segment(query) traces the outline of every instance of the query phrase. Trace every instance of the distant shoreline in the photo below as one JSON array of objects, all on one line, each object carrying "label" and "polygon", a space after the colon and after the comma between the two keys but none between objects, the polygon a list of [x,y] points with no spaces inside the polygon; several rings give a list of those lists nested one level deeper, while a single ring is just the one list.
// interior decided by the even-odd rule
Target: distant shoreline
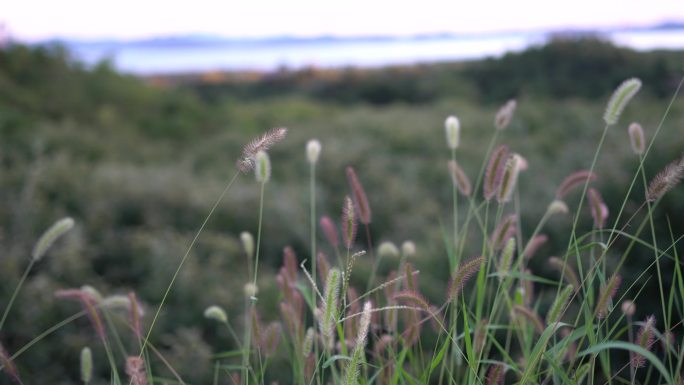
[{"label": "distant shoreline", "polygon": [[398,37],[376,36],[352,38],[343,38],[327,36],[312,38],[275,37],[264,39],[231,39],[209,36],[184,36],[159,38],[131,41],[71,41],[45,42],[37,45],[59,44],[65,46],[76,58],[87,66],[93,66],[103,61],[109,61],[118,71],[144,77],[223,73],[227,72],[267,74],[287,70],[363,68],[370,69],[391,66],[406,66],[475,60],[500,57],[508,53],[519,52],[534,46],[542,45],[554,38],[564,38],[597,37],[619,46],[641,51],[661,49],[672,50],[684,50],[684,24],[669,23],[649,28],[619,28],[608,30],[573,30],[567,31],[472,35],[438,34]]}]

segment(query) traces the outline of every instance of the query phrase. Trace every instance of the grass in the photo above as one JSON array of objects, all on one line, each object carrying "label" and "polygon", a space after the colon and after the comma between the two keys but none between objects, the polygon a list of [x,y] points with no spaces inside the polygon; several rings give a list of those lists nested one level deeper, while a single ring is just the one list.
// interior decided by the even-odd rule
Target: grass
[{"label": "grass", "polygon": [[[267,186],[250,175],[229,178],[246,134],[232,129],[183,142],[155,142],[148,154],[130,144],[147,139],[134,133],[90,135],[67,122],[53,134],[51,125],[37,130],[48,146],[36,149],[36,163],[5,146],[6,201],[19,203],[13,216],[3,205],[0,213],[12,243],[3,262],[4,291],[2,381],[15,377],[26,381],[79,379],[78,352],[87,345],[93,350],[94,383],[141,383],[238,383],[484,384],[507,383],[555,384],[676,383],[682,381],[682,321],[684,286],[679,258],[681,189],[677,187],[649,203],[644,197],[655,174],[677,156],[681,118],[679,87],[669,103],[639,95],[627,106],[618,124],[598,130],[603,106],[587,100],[520,99],[508,128],[495,128],[496,108],[461,99],[443,99],[431,105],[341,106],[292,97],[262,102],[237,102],[225,105],[233,125],[245,125],[247,134],[257,136],[255,120],[265,127],[282,123],[291,128],[289,136],[269,150],[274,172]],[[529,167],[502,193],[487,201],[481,193],[491,153],[501,144],[522,155]],[[342,251],[315,230],[321,216],[329,216],[338,227],[345,195],[352,196],[354,217],[374,217]],[[76,218],[77,226],[47,251],[45,261],[24,263],[32,241],[29,230],[67,214]],[[624,125],[637,117],[644,125],[648,144],[642,155],[632,154]],[[598,178],[580,183],[559,201],[554,192],[564,176],[581,169],[594,170]],[[135,291],[139,296],[103,295],[86,286],[71,291],[85,307],[53,300],[55,289],[93,284],[106,293]],[[448,146],[440,129],[446,116],[456,113],[463,125],[459,147]],[[455,161],[474,182],[470,194],[457,189],[446,162]],[[255,254],[241,251],[238,235],[245,230],[256,233]],[[322,150],[314,163],[303,149],[312,136],[321,140]],[[202,320],[203,310],[212,304],[225,308],[226,318]],[[544,234],[547,242],[530,257],[532,238]],[[496,241],[494,233],[509,218],[516,224]],[[636,314],[622,313],[621,304],[630,299],[636,304]],[[357,181],[348,185],[344,167],[353,166]],[[391,247],[398,240],[414,241],[414,247]],[[137,324],[136,316],[139,305],[148,311]],[[54,351],[63,351],[58,365],[51,358]],[[105,330],[101,339],[91,325]],[[276,257],[287,244],[282,263]],[[645,322],[653,312],[656,325]],[[130,148],[133,156],[117,155]],[[145,362],[142,372],[134,357]],[[329,281],[330,271],[342,275]]]},{"label": "grass", "polygon": [[[659,191],[652,202],[631,194],[638,180],[645,191],[650,189],[645,169],[650,151],[678,95],[678,87],[643,155],[637,155],[638,166],[620,203],[611,228],[606,227],[607,205],[589,186],[598,181],[583,177],[563,198],[555,197],[536,225],[524,227],[520,201],[530,173],[520,155],[506,152],[504,161],[491,162],[489,158],[502,155],[501,134],[516,127],[494,126],[471,194],[459,192],[456,179],[445,177],[443,183],[451,185],[450,219],[441,225],[448,270],[436,276],[451,283],[443,295],[423,295],[419,281],[422,274],[412,266],[415,256],[399,255],[397,246],[391,254],[372,251],[370,209],[362,182],[364,173],[348,169],[351,196],[341,224],[347,246],[346,259],[329,259],[324,254],[339,255],[336,245],[319,244],[315,233],[318,180],[315,175],[319,159],[309,160],[309,217],[311,253],[299,267],[292,249],[286,255],[283,266],[275,276],[279,291],[276,304],[261,303],[257,290],[244,291],[244,323],[213,316],[229,331],[236,349],[213,354],[213,383],[265,384],[274,381],[308,384],[416,384],[420,383],[471,384],[677,383],[681,381],[684,347],[664,340],[681,333],[684,285],[677,250],[680,237],[655,217],[661,199],[675,183]],[[84,287],[67,294],[81,299],[84,309],[47,330],[15,354],[2,352],[3,371],[18,381],[23,377],[13,364],[27,349],[86,314],[97,332],[107,357],[109,377],[113,383],[189,383],[150,341],[167,299],[203,230],[235,182],[237,173],[217,198],[179,262],[144,334],[135,332],[134,316],[139,305],[129,296],[120,301],[123,313],[111,304],[116,301]],[[556,250],[562,274],[555,280],[530,271],[529,243],[554,216],[565,214],[568,208],[573,219],[569,225],[567,247]],[[255,274],[243,280],[255,287],[265,280],[257,275],[262,240],[270,236],[264,225],[271,217],[265,186],[270,177],[270,167],[260,163],[269,159],[263,155],[256,163],[258,207],[258,221],[254,265],[245,271]],[[638,280],[644,276],[656,282],[660,313],[655,322],[633,322],[631,313],[620,312],[620,304],[629,299],[638,306],[648,300],[640,294],[647,286]],[[620,280],[621,270],[635,244],[652,250],[651,262],[634,281]],[[613,124],[607,124],[587,168],[592,175],[601,157],[611,156],[604,144]],[[445,145],[442,172],[447,175],[446,160],[456,161],[460,148]],[[684,171],[679,159],[663,178],[680,179]],[[32,260],[5,310],[4,320],[33,264]],[[577,287],[563,283],[566,273],[575,277]],[[354,237],[359,220],[363,220],[367,230]],[[587,212],[590,207],[594,225],[585,228]],[[483,182],[488,190],[506,191],[480,196]],[[663,260],[675,261],[670,271],[662,270]],[[561,203],[566,197],[579,196],[577,204]],[[660,232],[670,232],[669,241],[663,245]],[[321,292],[317,283],[319,275],[326,278]],[[316,267],[315,249],[324,253]],[[162,378],[157,372],[171,372],[174,378]],[[270,323],[263,323],[260,313],[269,314]],[[130,334],[135,342],[127,346],[124,339]],[[124,373],[118,362],[128,357]],[[481,246],[475,256],[470,251],[476,243]],[[625,249],[615,247],[620,242],[629,242]],[[278,306],[279,316],[266,306]],[[629,201],[643,202],[631,209]],[[525,236],[524,228],[535,229]],[[651,234],[642,238],[644,228]],[[235,330],[244,331],[240,339]]]}]

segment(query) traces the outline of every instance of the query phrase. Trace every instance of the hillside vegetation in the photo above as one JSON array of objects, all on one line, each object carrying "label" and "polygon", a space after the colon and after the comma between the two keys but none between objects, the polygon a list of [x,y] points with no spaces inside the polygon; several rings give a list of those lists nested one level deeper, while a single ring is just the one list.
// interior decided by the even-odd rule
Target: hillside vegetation
[{"label": "hillside vegetation", "polygon": [[[518,106],[510,125],[497,139],[526,158],[529,168],[521,174],[515,202],[522,237],[529,237],[563,179],[572,172],[588,168],[603,129],[602,117],[609,95],[622,80],[633,76],[643,80],[643,88],[608,134],[594,172],[599,176],[593,186],[600,191],[613,221],[640,161],[630,148],[627,125],[640,121],[648,140],[659,126],[683,74],[684,52],[634,52],[595,39],[559,40],[497,59],[376,69],[358,69],[281,71],[246,80],[210,82],[194,76],[170,77],[161,82],[117,73],[107,62],[87,69],[61,47],[8,46],[0,51],[0,304],[10,298],[28,262],[35,240],[57,219],[70,215],[77,224],[32,270],[1,333],[1,343],[12,354],[42,332],[79,310],[77,304],[55,299],[57,290],[89,285],[106,294],[124,294],[134,290],[147,312],[145,323],[149,323],[187,247],[229,179],[245,144],[272,127],[288,127],[288,137],[271,150],[272,176],[265,193],[258,304],[262,319],[277,319],[280,291],[273,277],[281,265],[284,246],[291,246],[299,261],[310,261],[309,168],[304,151],[308,140],[316,137],[323,145],[317,169],[316,214],[329,216],[339,223],[344,197],[350,193],[344,168],[352,165],[364,186],[374,214],[369,231],[373,243],[414,241],[417,251],[411,262],[420,273],[420,290],[432,303],[442,303],[447,290],[452,212],[452,185],[446,164],[450,157],[444,138],[444,119],[457,114],[462,126],[458,162],[474,182],[493,133],[495,113],[509,99],[516,98]],[[240,175],[207,224],[177,278],[152,333],[152,342],[189,384],[210,383],[214,375],[211,354],[235,349],[230,334],[202,316],[206,307],[219,303],[242,331],[243,285],[249,281],[239,233],[258,233],[259,185],[250,174]],[[15,360],[27,383],[78,383],[80,348],[97,343],[87,321],[80,318],[44,338]],[[649,179],[684,150],[684,104],[681,97],[673,103],[643,168]],[[558,278],[546,260],[567,247],[573,215],[553,217],[543,230],[549,240],[529,262],[529,269],[540,276]],[[684,188],[665,195],[654,214],[659,244],[670,245],[684,230]],[[636,282],[640,298],[657,298],[660,287],[654,274],[640,275],[654,258],[647,245],[637,245],[620,271],[625,282]],[[365,290],[371,262],[364,256],[357,263],[351,284]],[[637,301],[636,321],[652,313],[663,323],[660,301]],[[94,348],[97,384],[111,379],[104,352]],[[644,186],[639,182],[624,206],[630,215],[643,204]],[[548,309],[557,288],[538,284],[539,308]],[[629,241],[620,238],[606,258],[613,269]],[[483,246],[481,237],[466,241],[462,255],[477,255]],[[591,228],[592,216],[585,206],[578,225]],[[366,229],[359,227],[358,249],[367,249]],[[380,264],[378,274],[385,276],[399,260]],[[288,368],[282,378],[270,373],[265,379],[293,382]],[[273,358],[274,372],[287,367],[285,358]],[[581,197],[579,193],[569,196],[566,204],[575,208]],[[661,270],[673,272],[675,262],[663,259]],[[319,230],[319,247],[334,258]],[[423,346],[430,355],[435,349],[434,336]],[[159,364],[160,377],[174,378]],[[668,273],[661,285],[675,285]],[[673,330],[681,342],[681,324]],[[0,383],[11,383],[1,372]]]}]

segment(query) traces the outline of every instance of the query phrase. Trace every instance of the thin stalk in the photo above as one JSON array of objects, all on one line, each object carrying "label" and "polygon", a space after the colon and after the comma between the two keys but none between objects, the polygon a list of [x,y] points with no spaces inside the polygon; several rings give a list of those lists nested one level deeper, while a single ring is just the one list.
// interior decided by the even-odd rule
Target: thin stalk
[{"label": "thin stalk", "polygon": [[[246,298],[246,314],[245,337],[245,347],[243,351],[243,362],[244,381],[245,385],[249,384],[249,359],[251,352],[251,336],[252,332],[251,327],[252,323],[250,317],[252,313],[251,311],[254,307],[256,302],[256,296],[251,296],[250,298]],[[263,218],[264,195],[266,182],[262,182],[260,188],[259,213],[256,248],[255,253],[255,259],[253,283],[256,287],[258,272]]]},{"label": "thin stalk", "polygon": [[316,264],[317,260],[316,247],[316,206],[315,202],[316,198],[315,183],[315,163],[311,163],[310,166],[310,225],[311,237],[310,241],[311,245],[312,271],[312,278],[316,281]]},{"label": "thin stalk", "polygon": [[236,172],[217,199],[201,225],[182,258],[168,286],[156,311],[147,334],[146,335],[140,351],[139,357],[143,358],[142,356],[155,325],[168,296],[184,264],[188,258],[192,249],[209,220],[226,194],[227,193],[239,174],[239,172]]},{"label": "thin stalk", "polygon": [[257,238],[255,256],[254,274],[253,283],[255,286],[257,283],[258,270],[259,262],[260,250],[261,238],[263,219],[263,206],[264,199],[265,183],[261,183],[260,190],[259,216],[258,223]]},{"label": "thin stalk", "polygon": [[[317,263],[316,240],[316,192],[315,187],[316,183],[315,162],[310,162],[310,218],[311,240],[312,275],[311,276],[315,283],[317,276],[316,263]],[[318,348],[318,344],[314,343],[314,356],[317,357],[319,353]],[[318,384],[320,385],[321,381],[320,376],[315,376]],[[339,253],[336,249],[336,251],[339,260]],[[302,369],[306,363],[302,363]],[[304,377],[302,376],[302,381]]]},{"label": "thin stalk", "polygon": [[[452,182],[452,192],[453,214],[453,220],[454,238],[452,247],[453,247],[454,252],[452,253],[451,270],[457,267],[460,261],[459,256],[456,252],[459,232],[458,225],[458,199],[457,186]],[[456,160],[456,150],[452,148],[451,153],[451,159],[454,163]]]},{"label": "thin stalk", "polygon": [[[668,312],[666,311],[665,298],[663,287],[663,283],[658,249],[655,227],[653,219],[653,214],[651,204],[652,202],[646,201],[647,210],[652,239],[652,244],[654,249],[658,284],[660,296],[662,311],[665,327],[668,328],[669,326]],[[645,192],[649,188],[644,169],[640,168]]]},{"label": "thin stalk", "polygon": [[27,278],[30,271],[35,263],[35,259],[32,258],[25,270],[11,297],[7,306],[0,321],[0,330],[1,330],[5,322],[10,310],[11,309],[16,298],[20,290]]}]

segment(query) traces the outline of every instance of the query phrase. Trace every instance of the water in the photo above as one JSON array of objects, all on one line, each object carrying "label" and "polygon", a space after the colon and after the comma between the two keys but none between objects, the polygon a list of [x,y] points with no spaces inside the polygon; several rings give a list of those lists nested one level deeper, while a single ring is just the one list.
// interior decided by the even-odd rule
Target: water
[{"label": "water", "polygon": [[[500,56],[508,52],[520,51],[532,45],[544,43],[547,35],[540,33],[515,34],[468,37],[441,37],[364,40],[322,40],[240,41],[193,44],[76,44],[69,46],[79,59],[90,65],[104,59],[110,59],[118,70],[136,74],[199,72],[218,70],[255,70],[268,71],[283,67],[294,69],[313,66],[330,68],[351,66],[364,67],[475,59]],[[602,35],[618,45],[640,50],[663,49],[684,49],[684,28],[683,30],[614,32]]]}]

